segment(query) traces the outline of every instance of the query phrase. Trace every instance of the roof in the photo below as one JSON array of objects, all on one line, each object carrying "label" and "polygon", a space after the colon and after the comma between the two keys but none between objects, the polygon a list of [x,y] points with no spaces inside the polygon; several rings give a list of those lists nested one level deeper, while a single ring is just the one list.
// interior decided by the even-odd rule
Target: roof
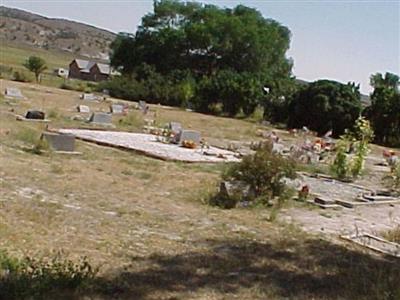
[{"label": "roof", "polygon": [[100,73],[104,74],[108,74],[106,75],[110,74],[110,66],[106,64],[98,63],[97,64],[98,68],[100,71]]},{"label": "roof", "polygon": [[83,69],[87,67],[90,62],[86,60],[78,59],[74,59],[74,60],[76,63],[78,67],[78,68]]}]

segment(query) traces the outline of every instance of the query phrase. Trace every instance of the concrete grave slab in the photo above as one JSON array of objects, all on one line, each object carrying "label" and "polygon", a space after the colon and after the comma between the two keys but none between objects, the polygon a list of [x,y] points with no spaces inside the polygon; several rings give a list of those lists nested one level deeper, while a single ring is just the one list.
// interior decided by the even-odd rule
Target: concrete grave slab
[{"label": "concrete grave slab", "polygon": [[215,156],[206,156],[201,149],[190,149],[171,144],[162,143],[157,140],[157,136],[153,135],[125,132],[79,129],[61,129],[57,132],[64,133],[69,133],[74,135],[78,138],[87,141],[96,143],[102,145],[128,150],[132,150],[150,157],[166,160],[188,162],[218,163],[219,162],[235,162],[239,161],[234,152],[228,151],[213,147],[209,147],[211,151],[217,152],[221,155]]},{"label": "concrete grave slab", "polygon": [[19,99],[23,99],[24,97],[21,92],[18,88],[6,88],[5,91],[5,96],[7,97]]},{"label": "concrete grave slab", "polygon": [[67,152],[74,152],[75,146],[75,136],[70,134],[62,134],[50,132],[44,132],[41,137],[42,139],[46,140],[51,148],[56,151]]},{"label": "concrete grave slab", "polygon": [[90,113],[90,107],[85,105],[80,105],[78,106],[77,107],[77,111],[83,113]]},{"label": "concrete grave slab", "polygon": [[400,258],[400,244],[388,241],[379,237],[368,234],[364,234],[360,235],[346,236],[341,236],[341,238],[372,250],[378,252],[388,255]]}]

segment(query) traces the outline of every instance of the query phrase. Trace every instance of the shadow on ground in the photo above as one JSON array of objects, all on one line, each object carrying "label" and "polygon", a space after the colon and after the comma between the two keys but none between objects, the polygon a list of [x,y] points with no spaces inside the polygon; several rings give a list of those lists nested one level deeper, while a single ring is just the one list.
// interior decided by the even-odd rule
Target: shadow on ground
[{"label": "shadow on ground", "polygon": [[199,293],[215,295],[236,294],[252,297],[252,291],[255,290],[254,298],[265,296],[276,298],[303,299],[400,299],[400,260],[388,260],[319,239],[307,239],[302,241],[296,240],[281,240],[272,244],[238,240],[211,240],[206,242],[206,250],[190,252],[179,255],[152,255],[146,258],[132,258],[132,265],[113,274],[113,279],[99,280],[98,285],[103,286],[100,293],[107,297],[122,299],[146,299],[153,298],[174,299],[185,299],[187,295],[195,295]]}]

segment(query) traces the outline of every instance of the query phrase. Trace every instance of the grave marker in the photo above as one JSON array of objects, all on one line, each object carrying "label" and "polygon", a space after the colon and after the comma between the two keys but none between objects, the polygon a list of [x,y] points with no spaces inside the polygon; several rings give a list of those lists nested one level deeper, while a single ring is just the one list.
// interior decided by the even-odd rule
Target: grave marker
[{"label": "grave marker", "polygon": [[146,110],[147,104],[146,102],[141,100],[138,104],[139,110],[143,111]]},{"label": "grave marker", "polygon": [[68,134],[60,134],[49,132],[44,132],[40,138],[45,139],[51,148],[56,151],[73,152],[75,147],[75,136]]},{"label": "grave marker", "polygon": [[80,98],[84,100],[94,101],[98,100],[97,96],[91,93],[83,93]]},{"label": "grave marker", "polygon": [[77,106],[77,108],[78,112],[85,113],[90,113],[90,109],[89,106],[84,105],[81,105]]},{"label": "grave marker", "polygon": [[169,125],[171,131],[176,134],[180,132],[183,129],[181,123],[177,122],[170,122]]},{"label": "grave marker", "polygon": [[5,91],[5,96],[8,97],[16,98],[20,99],[24,98],[24,97],[21,92],[18,88],[6,88]]},{"label": "grave marker", "polygon": [[191,141],[195,143],[195,145],[199,145],[200,144],[201,136],[200,132],[192,130],[181,130],[178,139],[179,137],[178,142],[181,146],[184,140],[185,141]]},{"label": "grave marker", "polygon": [[110,112],[116,114],[120,114],[124,113],[124,105],[120,104],[112,104],[110,107]]},{"label": "grave marker", "polygon": [[92,123],[106,125],[112,125],[112,115],[108,113],[95,112],[97,113],[92,113],[91,118],[90,116],[89,122]]},{"label": "grave marker", "polygon": [[45,118],[45,113],[41,111],[35,110],[29,110],[26,114],[25,118],[28,119],[40,120],[44,120]]}]

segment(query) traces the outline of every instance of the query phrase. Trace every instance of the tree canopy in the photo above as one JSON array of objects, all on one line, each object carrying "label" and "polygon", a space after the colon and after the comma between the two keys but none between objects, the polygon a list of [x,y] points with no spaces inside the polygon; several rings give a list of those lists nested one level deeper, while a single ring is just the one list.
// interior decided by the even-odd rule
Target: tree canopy
[{"label": "tree canopy", "polygon": [[332,129],[334,136],[342,135],[346,128],[351,128],[361,112],[361,107],[359,87],[353,83],[343,84],[335,81],[325,80],[320,80],[309,84],[301,89],[294,97],[289,108],[289,117],[288,126],[294,128],[299,128],[306,126],[310,129],[322,134]]},{"label": "tree canopy", "polygon": [[[291,75],[292,62],[285,55],[290,43],[290,30],[272,19],[264,18],[259,11],[242,5],[231,8],[222,8],[212,5],[206,5],[195,2],[183,2],[175,0],[154,1],[154,11],[144,16],[135,35],[121,33],[111,45],[111,64],[128,77],[142,80],[142,70],[150,66],[154,72],[174,81],[178,78],[185,81],[195,83],[196,88],[192,88],[193,99],[201,100],[198,106],[204,109],[211,104],[222,103],[226,113],[233,114],[240,109],[248,111],[255,107],[254,102],[262,105],[266,99],[262,92],[264,86],[279,86],[280,81],[287,81]],[[225,91],[209,93],[209,87],[223,84]],[[240,91],[244,98],[235,97],[234,91]],[[232,92],[226,91],[232,88]]]},{"label": "tree canopy", "polygon": [[384,76],[380,72],[371,76],[371,86],[375,89],[371,95],[371,106],[366,111],[366,115],[371,120],[375,133],[375,138],[376,142],[391,145],[400,145],[400,90],[399,92],[400,83],[398,75],[387,72]]},{"label": "tree canopy", "polygon": [[30,71],[34,73],[36,81],[37,82],[39,82],[39,77],[42,72],[47,69],[46,63],[45,60],[39,57],[35,56],[30,56],[23,65]]}]

